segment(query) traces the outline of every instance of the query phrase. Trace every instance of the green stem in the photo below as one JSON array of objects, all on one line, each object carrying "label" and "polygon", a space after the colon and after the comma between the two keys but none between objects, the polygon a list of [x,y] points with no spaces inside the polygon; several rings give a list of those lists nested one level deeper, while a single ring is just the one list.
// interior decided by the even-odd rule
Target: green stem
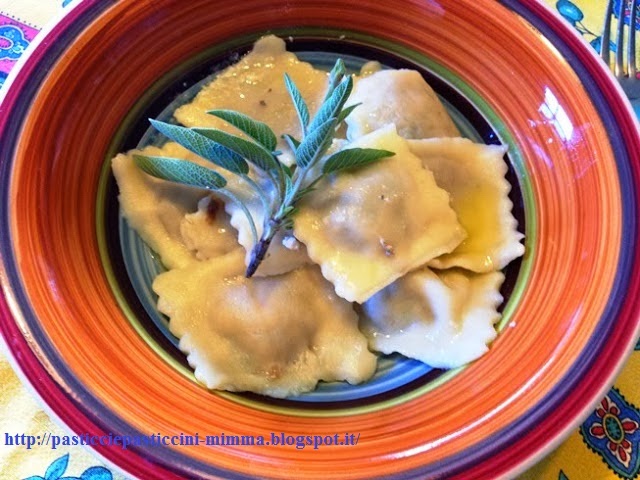
[{"label": "green stem", "polygon": [[278,158],[274,156],[278,165],[278,180],[277,185],[279,197],[279,204],[284,200],[285,190],[284,177],[286,174],[284,171],[282,164]]},{"label": "green stem", "polygon": [[[292,192],[290,194],[290,202],[295,198],[297,193],[300,188],[303,181],[305,177],[308,172],[308,169],[302,169],[298,168],[295,173],[296,177],[292,188]],[[285,207],[289,205],[285,205]]]},{"label": "green stem", "polygon": [[[330,144],[325,147],[326,148],[321,148],[316,151],[309,164],[303,169],[296,169],[296,174],[298,174],[293,187],[291,197],[291,201],[295,198],[298,191],[301,187],[304,180],[307,174],[324,154],[330,146]],[[313,181],[312,184],[316,182],[319,178]]]}]

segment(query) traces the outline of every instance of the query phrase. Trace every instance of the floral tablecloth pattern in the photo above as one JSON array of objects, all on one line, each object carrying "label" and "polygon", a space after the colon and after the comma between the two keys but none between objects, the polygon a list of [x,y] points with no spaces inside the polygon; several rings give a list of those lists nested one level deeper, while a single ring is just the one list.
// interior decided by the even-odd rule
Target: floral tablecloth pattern
[{"label": "floral tablecloth pattern", "polygon": [[[613,387],[575,432],[549,456],[520,477],[521,479],[568,480],[639,479],[640,465],[640,351],[640,341]],[[126,478],[112,467],[104,465],[92,451],[77,447],[60,447],[55,450],[44,447],[7,446],[7,438],[0,438],[0,479],[56,480],[116,480]],[[70,0],[0,0],[0,89],[18,59],[45,24],[63,13]],[[35,436],[44,434],[61,435],[69,433],[49,416],[27,387],[21,383],[0,348],[0,435],[30,434]],[[596,50],[600,49],[605,0],[544,0],[570,23]],[[637,18],[634,27],[640,28]]]}]

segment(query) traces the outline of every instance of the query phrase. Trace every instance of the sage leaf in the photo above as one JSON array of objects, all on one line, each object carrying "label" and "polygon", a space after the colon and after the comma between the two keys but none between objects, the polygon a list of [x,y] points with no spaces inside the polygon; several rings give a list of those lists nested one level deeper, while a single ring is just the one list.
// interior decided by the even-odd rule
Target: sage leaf
[{"label": "sage leaf", "polygon": [[247,162],[241,156],[229,149],[188,128],[159,121],[150,119],[151,124],[161,133],[171,140],[172,140],[196,154],[233,173],[240,174],[247,174],[249,170]]},{"label": "sage leaf", "polygon": [[361,103],[357,103],[357,104],[352,105],[343,109],[339,114],[337,123],[339,124],[343,121],[351,114],[354,109],[360,105],[361,105]]},{"label": "sage leaf", "polygon": [[327,174],[348,169],[365,166],[386,157],[393,156],[395,153],[386,150],[362,148],[350,148],[338,152],[328,157],[323,166],[322,173]]},{"label": "sage leaf", "polygon": [[290,216],[297,212],[299,210],[298,207],[288,206],[290,207],[286,207],[283,211],[283,214],[286,216]]},{"label": "sage leaf", "polygon": [[207,113],[222,119],[240,130],[256,141],[270,151],[275,150],[277,143],[277,138],[271,128],[264,123],[253,119],[242,113],[230,110],[219,109],[208,111]]},{"label": "sage leaf", "polygon": [[282,164],[282,168],[286,176],[290,177],[291,178],[294,174],[296,166],[297,165],[293,165],[290,167],[284,164]]},{"label": "sage leaf", "polygon": [[316,190],[316,187],[312,186],[308,186],[306,187],[301,189],[297,191],[296,195],[294,197],[294,202],[298,201],[299,200],[303,197]]},{"label": "sage leaf", "polygon": [[134,154],[133,157],[136,164],[139,168],[148,174],[161,179],[211,190],[217,190],[224,187],[227,182],[221,175],[214,171],[189,161],[167,157],[149,156]]},{"label": "sage leaf", "polygon": [[245,159],[266,172],[279,169],[278,162],[271,153],[262,146],[256,143],[216,129],[210,128],[193,128],[196,132],[214,141],[240,155]]},{"label": "sage leaf", "polygon": [[310,132],[303,140],[296,151],[296,162],[299,168],[305,168],[314,164],[317,159],[323,154],[330,145],[332,140],[336,124],[336,118],[330,118]]},{"label": "sage leaf", "polygon": [[326,101],[332,94],[337,86],[342,80],[346,74],[346,70],[344,62],[342,59],[337,59],[330,73],[327,91],[325,95],[324,101]]},{"label": "sage leaf", "polygon": [[299,90],[288,74],[285,73],[285,84],[288,92],[291,98],[298,116],[303,134],[307,131],[307,127],[310,119],[308,108]]},{"label": "sage leaf", "polygon": [[290,135],[284,133],[283,137],[289,146],[291,150],[295,153],[297,149],[301,142],[294,137]]},{"label": "sage leaf", "polygon": [[283,205],[286,205],[289,201],[293,200],[294,195],[295,197],[296,191],[292,180],[290,176],[285,176],[284,181],[285,189],[284,200]]},{"label": "sage leaf", "polygon": [[344,79],[336,88],[328,99],[323,103],[309,126],[308,130],[310,133],[333,117],[337,118],[351,92],[353,85],[353,79],[349,76]]}]

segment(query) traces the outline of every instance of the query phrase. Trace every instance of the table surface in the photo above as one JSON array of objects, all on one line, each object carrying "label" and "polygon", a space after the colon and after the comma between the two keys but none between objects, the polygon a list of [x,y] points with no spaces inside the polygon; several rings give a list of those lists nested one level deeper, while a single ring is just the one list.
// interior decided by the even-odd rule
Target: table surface
[{"label": "table surface", "polygon": [[[545,459],[521,476],[522,479],[576,480],[627,479],[637,478],[640,471],[640,409],[634,405],[640,405],[640,341],[614,386],[581,426],[558,448]],[[15,434],[42,435],[63,435],[69,433],[64,426],[50,417],[26,386],[22,385],[3,354],[0,350],[0,479],[54,480],[61,479],[106,480],[128,478],[113,467],[106,465],[91,451],[75,446],[60,446],[54,450],[47,447],[33,447],[29,449],[15,445]],[[63,14],[69,0],[0,0],[0,88],[19,57],[42,28],[57,15]],[[564,17],[594,47],[599,44],[606,0],[545,0],[548,5]],[[11,32],[13,42],[9,41],[7,32]],[[623,430],[614,433],[615,425]]]}]

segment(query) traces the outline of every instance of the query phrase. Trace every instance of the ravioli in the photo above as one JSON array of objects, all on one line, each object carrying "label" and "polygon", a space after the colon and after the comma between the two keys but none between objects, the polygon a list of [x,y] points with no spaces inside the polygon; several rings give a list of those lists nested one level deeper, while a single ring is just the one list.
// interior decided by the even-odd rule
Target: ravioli
[{"label": "ravioli", "polygon": [[297,115],[285,85],[283,74],[287,72],[296,84],[313,115],[322,101],[326,89],[328,77],[327,72],[313,68],[310,64],[300,61],[295,54],[286,51],[285,41],[272,35],[259,39],[251,51],[236,63],[223,71],[208,85],[203,88],[191,102],[177,109],[174,115],[179,122],[188,127],[201,127],[216,128],[236,134],[241,133],[226,122],[205,112],[215,109],[231,109],[249,115],[254,119],[269,124],[279,140],[277,148],[284,153],[278,158],[287,165],[295,163],[293,155],[288,146],[280,137],[286,133],[300,139],[300,127]]},{"label": "ravioli", "polygon": [[[195,260],[194,254],[185,244],[180,231],[180,225],[185,214],[196,211],[198,201],[204,195],[202,190],[175,184],[156,179],[142,172],[135,164],[131,154],[119,154],[112,161],[112,169],[119,188],[119,203],[130,226],[135,229],[147,245],[159,255],[163,264],[168,268],[184,267]],[[149,155],[161,155],[195,160],[195,156],[175,143],[169,143],[162,148],[148,147],[140,152]]]},{"label": "ravioli", "polygon": [[429,262],[430,266],[437,268],[463,267],[476,272],[485,272],[502,269],[512,261],[524,253],[524,246],[520,243],[523,236],[517,229],[517,222],[511,213],[513,205],[508,196],[511,186],[504,177],[508,170],[503,158],[507,147],[476,144],[467,139],[457,138],[446,139],[413,140],[408,141],[411,151],[420,158],[424,166],[432,171],[439,186],[451,194],[451,204],[467,234],[467,238],[452,252],[441,256]]},{"label": "ravioli", "polygon": [[437,137],[459,137],[460,133],[434,91],[417,71],[400,69],[402,70],[382,70],[357,80],[347,105],[361,104],[346,118],[348,140],[353,140],[372,132],[388,124],[395,124],[399,135],[404,138],[419,139]]},{"label": "ravioli", "polygon": [[456,368],[476,359],[488,351],[487,344],[496,338],[497,334],[494,325],[500,318],[497,308],[504,300],[498,291],[505,277],[501,272],[478,274],[455,269],[435,273],[425,267],[408,274],[376,294],[361,307],[364,313],[361,325],[362,330],[368,338],[371,349],[389,354],[397,352],[437,368]]},{"label": "ravioli", "polygon": [[245,278],[242,254],[237,251],[216,260],[201,262],[186,269],[175,269],[158,276],[152,286],[159,296],[158,309],[170,317],[170,331],[180,339],[179,345],[194,369],[196,378],[208,388],[235,391],[250,391],[281,398],[313,390],[319,380],[358,383],[371,378],[376,368],[376,356],[368,350],[366,339],[358,329],[358,318],[351,305],[334,294],[331,286],[322,276],[317,267],[305,267],[280,276]]},{"label": "ravioli", "polygon": [[331,176],[319,186],[319,190],[308,195],[300,204],[299,210],[294,219],[294,235],[306,245],[309,257],[321,267],[323,275],[334,284],[336,293],[349,301],[364,302],[372,295],[406,273],[445,253],[451,252],[464,238],[465,234],[449,204],[449,194],[437,186],[433,176],[410,151],[405,140],[398,136],[392,125],[354,141],[349,147],[378,148],[394,151],[395,155],[353,172],[343,172]]}]

